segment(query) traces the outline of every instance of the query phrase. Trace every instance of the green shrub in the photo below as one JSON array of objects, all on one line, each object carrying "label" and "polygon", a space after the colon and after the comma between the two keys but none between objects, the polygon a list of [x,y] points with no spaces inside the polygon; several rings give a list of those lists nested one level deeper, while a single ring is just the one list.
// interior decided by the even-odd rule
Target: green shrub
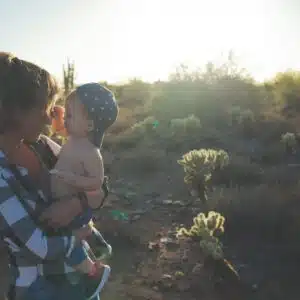
[{"label": "green shrub", "polygon": [[296,135],[294,133],[288,132],[286,133],[281,135],[281,141],[284,145],[287,152],[291,152],[294,153],[296,152],[297,140]]}]

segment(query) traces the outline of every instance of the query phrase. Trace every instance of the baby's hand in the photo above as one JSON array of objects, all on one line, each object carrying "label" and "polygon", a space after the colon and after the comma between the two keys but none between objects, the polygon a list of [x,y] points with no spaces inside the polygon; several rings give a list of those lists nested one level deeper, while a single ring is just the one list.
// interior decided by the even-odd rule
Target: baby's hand
[{"label": "baby's hand", "polygon": [[84,227],[83,227],[73,231],[73,235],[74,235],[77,241],[85,240],[85,239],[91,235],[92,235],[93,232],[91,227],[90,226],[86,226]]}]

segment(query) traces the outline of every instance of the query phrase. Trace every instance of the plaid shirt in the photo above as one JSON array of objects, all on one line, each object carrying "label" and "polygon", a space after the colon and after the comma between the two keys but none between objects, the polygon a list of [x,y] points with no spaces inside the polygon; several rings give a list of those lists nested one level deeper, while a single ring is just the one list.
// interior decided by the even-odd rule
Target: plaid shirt
[{"label": "plaid shirt", "polygon": [[[40,189],[37,193],[31,193],[24,188],[16,178],[10,168],[3,152],[0,150],[0,225],[2,236],[8,246],[11,257],[11,269],[17,271],[14,281],[16,298],[20,298],[23,294],[39,276],[44,276],[50,274],[57,274],[65,276],[76,271],[66,264],[66,262],[72,251],[75,245],[75,236],[47,236],[41,227],[40,229],[32,215],[38,215],[42,198],[44,208],[47,201]],[[18,166],[18,169],[23,179],[29,179],[27,170]]]}]

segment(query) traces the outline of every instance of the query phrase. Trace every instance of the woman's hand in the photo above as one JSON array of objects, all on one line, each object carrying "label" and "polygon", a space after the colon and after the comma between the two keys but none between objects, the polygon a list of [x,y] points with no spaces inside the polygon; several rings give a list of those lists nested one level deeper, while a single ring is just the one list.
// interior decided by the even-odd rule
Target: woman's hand
[{"label": "woman's hand", "polygon": [[80,200],[77,198],[73,198],[69,199],[65,199],[55,202],[42,213],[39,219],[44,222],[50,227],[55,229],[67,226],[75,217],[81,213],[81,207]]}]

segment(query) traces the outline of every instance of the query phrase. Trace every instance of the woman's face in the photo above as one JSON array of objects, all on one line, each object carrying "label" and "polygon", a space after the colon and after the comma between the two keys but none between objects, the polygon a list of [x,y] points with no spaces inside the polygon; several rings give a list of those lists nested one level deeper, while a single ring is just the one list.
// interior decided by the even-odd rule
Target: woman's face
[{"label": "woman's face", "polygon": [[44,105],[44,107],[35,107],[24,112],[20,112],[16,114],[16,118],[18,127],[19,134],[21,139],[25,139],[29,142],[33,142],[37,140],[42,131],[46,125],[51,125],[51,117],[53,106],[52,104],[50,105]]}]

